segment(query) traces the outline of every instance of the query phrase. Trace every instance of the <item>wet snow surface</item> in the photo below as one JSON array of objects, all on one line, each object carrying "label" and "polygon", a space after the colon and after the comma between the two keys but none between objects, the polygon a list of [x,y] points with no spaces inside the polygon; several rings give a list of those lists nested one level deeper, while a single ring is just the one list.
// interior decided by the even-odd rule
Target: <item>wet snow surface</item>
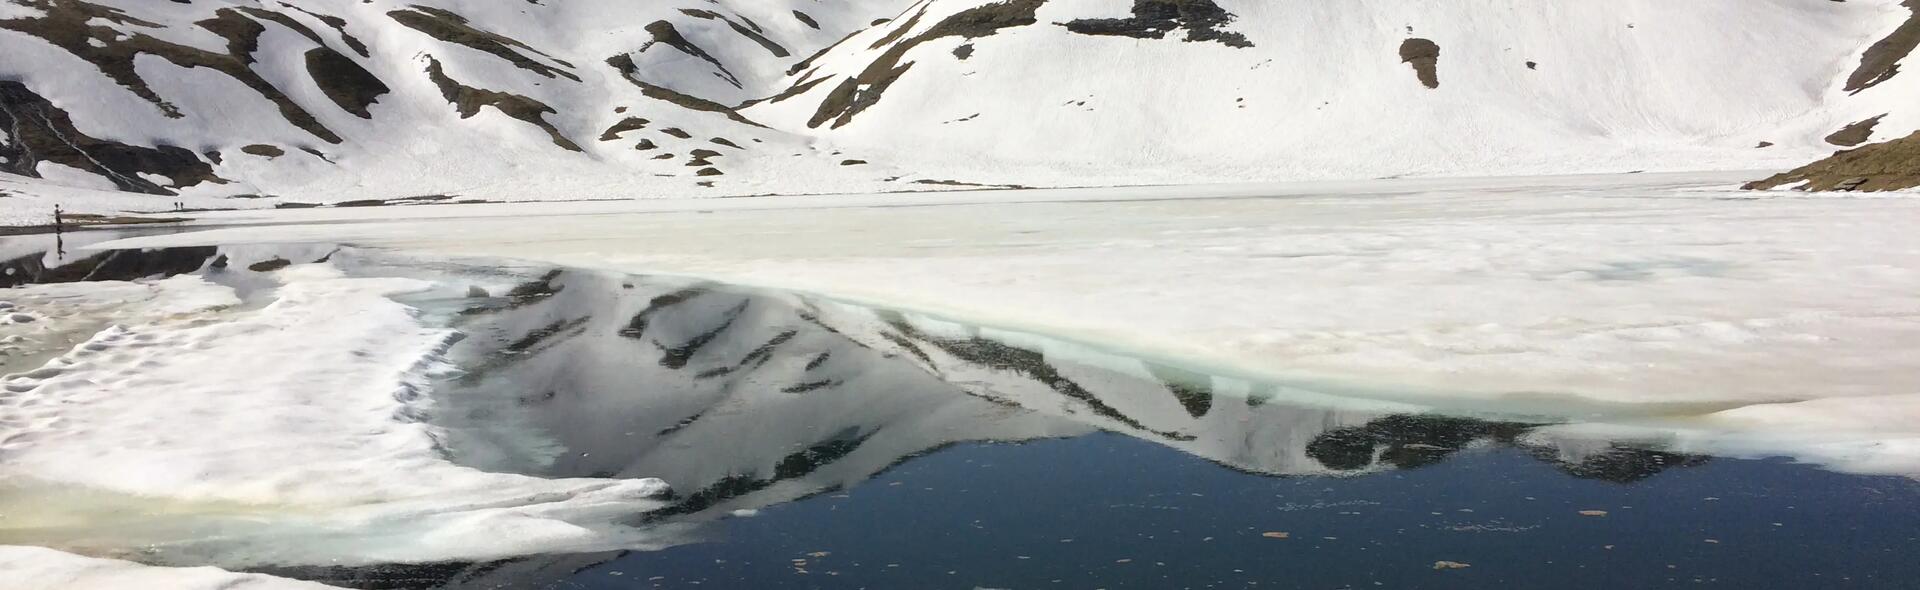
[{"label": "wet snow surface", "polygon": [[[16,588],[109,586],[136,577],[187,587],[314,582],[346,587],[846,587],[1294,587],[1630,587],[1674,583],[1897,588],[1915,575],[1916,486],[1915,291],[1912,199],[1731,198],[1696,179],[1622,177],[1316,186],[588,204],[581,210],[437,207],[457,220],[280,218],[315,222],[166,235],[7,238],[6,275],[67,282],[6,288],[0,436],[0,565]],[[196,565],[277,576],[237,579]]]}]

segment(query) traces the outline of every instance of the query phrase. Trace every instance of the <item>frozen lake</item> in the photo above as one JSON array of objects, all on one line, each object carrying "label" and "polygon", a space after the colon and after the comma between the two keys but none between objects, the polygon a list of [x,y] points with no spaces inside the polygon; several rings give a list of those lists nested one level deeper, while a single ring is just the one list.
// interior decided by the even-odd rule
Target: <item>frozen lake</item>
[{"label": "frozen lake", "polygon": [[[321,210],[205,219],[202,233],[70,235],[62,256],[37,236],[7,239],[9,281],[90,281],[7,288],[6,399],[0,406],[0,542],[166,566],[212,565],[350,587],[1305,587],[1642,586],[1678,582],[1894,587],[1911,578],[1920,460],[1920,239],[1909,235],[1920,201],[1722,192],[1717,176],[1624,176],[1345,184]],[[0,569],[60,569],[0,548]]]},{"label": "frozen lake", "polygon": [[1054,337],[1328,392],[1474,411],[1576,414],[1722,454],[1784,455],[1852,471],[1920,474],[1920,329],[1920,232],[1920,198],[1754,193],[1727,189],[1739,173],[1468,179],[883,195],[292,211],[284,218],[243,211],[205,223],[287,222],[117,243],[116,247],[325,240],[432,255],[513,259],[622,272],[695,277],[796,291]]}]

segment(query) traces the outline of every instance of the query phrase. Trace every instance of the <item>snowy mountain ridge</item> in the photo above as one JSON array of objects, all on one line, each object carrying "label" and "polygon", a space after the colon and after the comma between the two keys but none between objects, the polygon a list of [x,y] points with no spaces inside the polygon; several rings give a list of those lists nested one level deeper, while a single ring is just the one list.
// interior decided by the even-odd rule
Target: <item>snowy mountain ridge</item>
[{"label": "snowy mountain ridge", "polygon": [[1744,0],[1591,2],[1491,0],[1438,4],[1406,0],[1274,3],[1251,0],[685,0],[639,4],[606,0],[499,2],[353,0],[0,0],[0,192],[80,204],[109,191],[154,195],[131,208],[296,206],[373,199],[560,199],[918,190],[956,186],[1055,186],[1698,169],[1787,169],[1853,146],[1898,139],[1920,128],[1920,114],[1905,106],[1920,92],[1920,77],[1899,74],[1920,36],[1920,0]]}]

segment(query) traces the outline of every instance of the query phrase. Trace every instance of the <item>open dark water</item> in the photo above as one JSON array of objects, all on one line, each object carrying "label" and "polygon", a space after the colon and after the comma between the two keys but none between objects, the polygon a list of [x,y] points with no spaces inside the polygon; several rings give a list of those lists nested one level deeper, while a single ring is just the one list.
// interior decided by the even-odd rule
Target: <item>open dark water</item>
[{"label": "open dark water", "polygon": [[[660,477],[676,490],[667,508],[628,519],[659,530],[660,550],[520,557],[496,562],[262,568],[258,571],[357,588],[1041,589],[1200,588],[1920,588],[1920,483],[1908,478],[1844,475],[1780,460],[1755,461],[1685,454],[1646,443],[1561,439],[1540,430],[1562,421],[1549,416],[1446,416],[1381,404],[1350,404],[1289,389],[1020,334],[809,298],[691,281],[557,269],[404,261],[388,255],[306,247],[355,273],[510,278],[519,285],[503,292],[422,295],[409,303],[467,335],[449,354],[463,370],[436,382],[433,422],[447,429],[448,457],[474,467],[549,477]],[[116,254],[95,264],[208,272],[220,253],[208,250]],[[24,257],[9,265],[42,276],[94,274],[47,268],[41,258]]]},{"label": "open dark water", "polygon": [[[729,520],[715,542],[621,556],[538,587],[573,588],[1580,588],[1607,589],[1705,585],[1734,588],[1919,588],[1920,495],[1910,480],[1848,477],[1775,462],[1717,461],[1628,484],[1574,478],[1510,449],[1467,453],[1433,467],[1350,478],[1277,478],[1239,472],[1125,436],[1097,434],[1021,445],[968,445],[925,456],[849,491],[765,509],[757,517]],[[1471,564],[1467,569],[1435,570],[1441,560]],[[1605,517],[1581,516],[1582,510],[1607,510]]]}]

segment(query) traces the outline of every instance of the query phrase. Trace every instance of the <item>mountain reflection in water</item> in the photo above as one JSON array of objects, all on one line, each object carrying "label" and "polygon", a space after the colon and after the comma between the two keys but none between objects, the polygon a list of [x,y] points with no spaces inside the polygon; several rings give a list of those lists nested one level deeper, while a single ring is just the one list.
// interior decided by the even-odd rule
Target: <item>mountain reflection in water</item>
[{"label": "mountain reflection in water", "polygon": [[[441,291],[408,302],[465,335],[446,355],[459,369],[436,380],[430,422],[444,429],[444,451],[455,461],[478,469],[551,477],[662,478],[676,490],[667,508],[631,516],[634,525],[669,525],[685,544],[714,538],[704,525],[815,496],[851,489],[911,460],[957,446],[1059,440],[1106,433],[1158,445],[1238,473],[1289,478],[1361,475],[1433,466],[1470,449],[1501,448],[1542,461],[1573,477],[1631,484],[1672,468],[1702,466],[1708,458],[1625,444],[1587,441],[1565,446],[1527,435],[1540,424],[1430,414],[1396,404],[1341,400],[1280,385],[1198,371],[1032,334],[965,325],[909,313],[851,305],[794,293],[748,289],[684,279],[413,260],[350,249],[336,263],[352,274],[430,276],[436,280],[499,283],[501,273],[520,275],[519,285],[493,294],[477,288],[458,298]],[[286,247],[206,248],[88,253],[49,266],[50,254],[17,254],[7,263],[15,282],[102,280],[197,272],[233,285],[290,264],[330,261],[340,248],[307,245]],[[301,567],[259,569],[269,573],[366,588],[488,587],[550,578],[616,559],[620,554],[534,556],[492,563],[454,563],[347,568]]]},{"label": "mountain reflection in water", "polygon": [[[1403,412],[1383,404],[1309,404],[1294,400],[1319,398],[1283,386],[1213,375],[1046,338],[808,297],[687,280],[561,269],[540,271],[508,292],[470,300],[419,303],[442,308],[466,337],[448,354],[463,370],[438,382],[435,422],[448,428],[447,451],[458,461],[478,468],[550,477],[660,477],[676,490],[669,507],[634,517],[642,523],[704,523],[851,488],[916,458],[968,443],[1018,443],[1112,433],[1171,448],[1236,472],[1278,477],[1344,476],[1432,466],[1470,448],[1513,448],[1575,477],[1631,484],[1672,468],[1702,465],[1708,458],[1614,443],[1567,450],[1525,438],[1535,424]],[[618,554],[541,557],[492,563],[274,572],[358,587],[489,587],[505,580],[544,579],[617,558]]]},{"label": "mountain reflection in water", "polygon": [[673,280],[557,270],[461,310],[454,324],[468,335],[451,353],[464,372],[441,383],[438,422],[452,429],[448,447],[458,460],[477,467],[553,477],[661,477],[679,490],[676,517],[755,508],[856,484],[901,461],[957,442],[1016,442],[1108,431],[1172,447],[1234,470],[1271,475],[1329,475],[1428,466],[1464,449],[1486,445],[1517,446],[1575,476],[1631,483],[1671,467],[1697,465],[1705,458],[1618,445],[1576,455],[1524,441],[1533,424],[1292,403],[1285,387],[1208,374],[1043,338],[779,293]]}]

